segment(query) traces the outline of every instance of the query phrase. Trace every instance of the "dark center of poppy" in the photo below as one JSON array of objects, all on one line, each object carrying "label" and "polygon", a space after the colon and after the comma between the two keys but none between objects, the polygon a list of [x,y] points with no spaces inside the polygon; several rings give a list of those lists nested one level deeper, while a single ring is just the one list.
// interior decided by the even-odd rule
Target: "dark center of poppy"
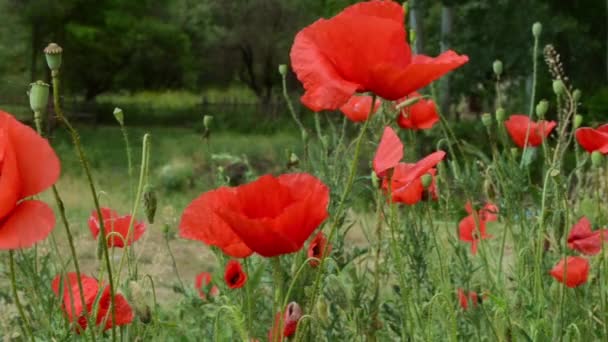
[{"label": "dark center of poppy", "polygon": [[239,272],[235,272],[230,278],[230,283],[233,284],[237,284],[239,282],[240,278],[240,274]]},{"label": "dark center of poppy", "polygon": [[315,257],[320,255],[321,253],[321,245],[317,243],[318,244],[314,244],[312,248],[313,254]]}]

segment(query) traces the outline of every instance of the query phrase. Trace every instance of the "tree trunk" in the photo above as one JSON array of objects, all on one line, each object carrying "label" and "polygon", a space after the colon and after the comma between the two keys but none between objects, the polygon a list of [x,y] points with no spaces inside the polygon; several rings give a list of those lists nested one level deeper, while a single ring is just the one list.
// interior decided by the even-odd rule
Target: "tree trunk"
[{"label": "tree trunk", "polygon": [[[453,8],[443,5],[442,8],[441,31],[440,50],[443,52],[449,49],[449,41],[452,29],[453,15]],[[440,88],[440,97],[439,99],[441,112],[445,115],[449,115],[450,95],[450,91],[449,74],[447,74],[441,79]]]},{"label": "tree trunk", "polygon": [[415,32],[415,40],[413,48],[415,54],[419,54],[423,53],[424,39],[423,31],[422,10],[422,0],[411,0],[409,10],[409,25]]}]

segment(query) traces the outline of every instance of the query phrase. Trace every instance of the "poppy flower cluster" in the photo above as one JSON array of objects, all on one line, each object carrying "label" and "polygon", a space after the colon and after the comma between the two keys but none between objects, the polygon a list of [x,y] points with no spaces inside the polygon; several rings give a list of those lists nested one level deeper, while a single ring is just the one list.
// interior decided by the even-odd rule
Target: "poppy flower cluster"
[{"label": "poppy flower cluster", "polygon": [[[116,247],[121,248],[129,246],[143,235],[146,229],[145,223],[140,221],[134,221],[134,223],[130,233],[129,230],[131,224],[132,216],[128,215],[119,216],[117,212],[109,208],[100,208],[106,235],[106,239],[108,248]],[[89,228],[94,238],[97,239],[100,231],[100,222],[98,214],[95,209],[91,214],[88,221]]]},{"label": "poppy flower cluster", "polygon": [[515,114],[510,116],[508,120],[504,123],[506,128],[514,143],[520,148],[529,147],[536,147],[542,144],[544,140],[548,137],[552,130],[556,127],[557,123],[554,121],[549,121],[541,120],[537,122],[531,121],[527,115],[519,114]]},{"label": "poppy flower cluster", "polygon": [[271,257],[295,252],[301,249],[312,233],[328,216],[329,189],[318,178],[306,173],[294,173],[279,176],[265,175],[250,183],[236,187],[223,187],[204,193],[190,203],[183,213],[179,226],[180,235],[184,238],[197,240],[209,245],[218,247],[227,255],[238,258],[247,257],[254,252],[265,257]]},{"label": "poppy flower cluster", "polygon": [[[112,303],[109,285],[105,285],[94,278],[84,275],[79,276],[83,288],[84,306],[82,301],[76,273],[68,273],[64,279],[61,275],[57,275],[52,282],[52,289],[56,296],[62,299],[62,309],[71,323],[77,324],[76,329],[79,333],[87,329],[88,323],[86,313],[90,314],[96,307],[96,312],[94,316],[94,321],[97,326],[103,326],[103,331],[111,329],[113,325],[118,326],[128,325],[133,321],[134,315],[131,307],[123,295],[119,294],[114,294],[115,316],[115,321],[113,321],[110,308]],[[62,294],[59,293],[62,288]]]},{"label": "poppy flower cluster", "polygon": [[402,129],[422,130],[431,129],[439,120],[439,116],[437,112],[436,105],[432,100],[423,98],[419,93],[415,92],[410,95],[397,101],[397,106],[402,103],[413,99],[420,98],[418,101],[411,105],[405,107],[400,110],[397,119],[397,123]]},{"label": "poppy flower cluster", "polygon": [[474,256],[477,252],[479,241],[493,237],[491,235],[486,233],[486,223],[496,221],[498,212],[498,207],[492,203],[488,203],[474,214],[473,208],[470,202],[466,202],[465,209],[467,211],[468,215],[459,222],[459,238],[460,240],[471,244],[471,252]]},{"label": "poppy flower cluster", "polygon": [[[400,162],[403,157],[403,145],[399,138],[393,129],[389,127],[385,127],[381,140],[379,144],[372,163],[373,169],[377,176],[382,179],[382,188],[386,193],[390,193],[392,202],[414,205],[423,199],[427,190],[433,199],[437,198],[435,183],[436,166],[445,156],[445,151],[437,151],[429,155],[415,163],[408,163]],[[431,182],[426,189],[422,181],[422,177],[427,174],[431,176]]]},{"label": "poppy flower cluster", "polygon": [[591,153],[597,151],[605,155],[608,154],[608,124],[604,124],[596,129],[589,127],[582,127],[577,129],[575,133],[576,138],[580,146],[588,152]]},{"label": "poppy flower cluster", "polygon": [[10,114],[0,110],[0,250],[12,250],[30,247],[36,243],[46,238],[55,226],[55,217],[52,209],[42,201],[28,199],[52,186],[58,179],[60,174],[60,164],[57,156],[46,139],[37,134],[33,129],[21,123]]},{"label": "poppy flower cluster", "polygon": [[200,272],[195,278],[195,289],[197,289],[201,299],[206,300],[208,296],[214,297],[219,295],[219,290],[216,285],[210,286],[212,279],[211,273],[205,272]]},{"label": "poppy flower cluster", "polygon": [[318,20],[300,31],[296,36],[290,52],[291,66],[306,90],[301,99],[303,104],[315,112],[326,110],[335,110],[345,105],[356,92],[371,92],[385,99],[392,101],[398,100],[427,85],[450,71],[463,65],[468,61],[468,57],[449,50],[434,58],[423,55],[413,55],[407,40],[403,8],[398,2],[374,0],[349,6],[332,18]]}]

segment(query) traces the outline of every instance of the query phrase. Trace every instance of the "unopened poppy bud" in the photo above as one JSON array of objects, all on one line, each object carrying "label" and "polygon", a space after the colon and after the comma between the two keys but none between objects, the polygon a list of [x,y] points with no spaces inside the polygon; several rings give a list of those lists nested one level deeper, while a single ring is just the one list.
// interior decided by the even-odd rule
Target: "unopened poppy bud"
[{"label": "unopened poppy bud", "polygon": [[150,224],[154,224],[154,219],[157,208],[157,199],[156,192],[153,186],[147,183],[144,188],[143,193],[144,203],[144,207],[147,219]]},{"label": "unopened poppy bud", "polygon": [[121,108],[116,107],[113,112],[113,114],[117,122],[122,126],[124,126],[124,114]]},{"label": "unopened poppy bud", "polygon": [[510,150],[510,152],[513,158],[517,158],[519,155],[519,150],[518,148],[512,147]]},{"label": "unopened poppy bud", "polygon": [[29,97],[30,105],[32,112],[42,112],[46,109],[48,101],[49,95],[49,91],[50,89],[48,84],[41,81],[38,81],[30,84]]},{"label": "unopened poppy bud", "polygon": [[548,101],[544,100],[543,100],[539,102],[536,107],[536,115],[541,118],[544,117],[548,110],[549,105]]},{"label": "unopened poppy bud", "polygon": [[592,165],[593,167],[598,168],[602,166],[604,159],[604,157],[602,153],[598,151],[594,151],[591,155]]},{"label": "unopened poppy bud", "polygon": [[295,302],[290,302],[286,308],[284,318],[286,323],[295,322],[299,321],[302,315],[302,311],[301,308],[298,303],[294,301]]},{"label": "unopened poppy bud", "polygon": [[575,101],[579,101],[582,95],[582,93],[579,89],[575,89],[573,92],[573,98]]},{"label": "unopened poppy bud", "polygon": [[506,115],[505,110],[502,108],[498,108],[495,114],[497,122],[501,123],[505,121],[505,117]]},{"label": "unopened poppy bud", "polygon": [[132,302],[134,305],[135,313],[140,319],[142,323],[146,324],[151,321],[151,314],[149,305],[147,303],[146,298],[142,289],[138,282],[132,280],[129,284],[129,288],[131,295]]},{"label": "unopened poppy bud", "polygon": [[287,72],[287,65],[283,64],[281,64],[278,66],[278,70],[280,74],[280,75],[285,76],[286,76]]},{"label": "unopened poppy bud", "polygon": [[550,172],[550,176],[555,178],[556,177],[560,175],[560,170],[556,169],[552,169]]},{"label": "unopened poppy bud", "polygon": [[554,93],[559,96],[563,95],[563,94],[565,90],[565,86],[562,80],[560,79],[558,79],[553,81],[552,86]]},{"label": "unopened poppy bud", "polygon": [[424,188],[429,188],[427,187],[431,186],[433,179],[432,175],[428,173],[427,173],[422,176],[421,177],[421,182]]},{"label": "unopened poppy bud", "polygon": [[532,29],[533,36],[536,38],[539,38],[542,32],[542,24],[539,22],[537,22],[533,24]]},{"label": "unopened poppy bud", "polygon": [[492,124],[492,118],[491,114],[487,113],[483,113],[481,118],[482,122],[485,127],[490,127]]},{"label": "unopened poppy bud", "polygon": [[214,117],[211,115],[204,115],[203,120],[203,124],[205,129],[208,130],[210,129],[213,122]]},{"label": "unopened poppy bud", "polygon": [[58,44],[54,43],[50,43],[44,50],[45,55],[48,67],[53,71],[57,71],[60,69],[62,62],[62,54],[63,50]]},{"label": "unopened poppy bud", "polygon": [[374,171],[372,171],[371,174],[371,181],[374,188],[375,189],[379,188],[380,184],[380,181],[378,177]]},{"label": "unopened poppy bud", "polygon": [[503,65],[502,61],[498,60],[495,60],[493,63],[493,70],[496,76],[501,76],[501,75],[503,71]]},{"label": "unopened poppy bud", "polygon": [[320,298],[317,302],[315,306],[315,312],[320,321],[327,322],[328,318],[328,308],[327,303],[324,298]]},{"label": "unopened poppy bud", "polygon": [[583,120],[583,116],[579,114],[576,114],[574,120],[574,127],[575,129],[580,127],[582,124]]}]

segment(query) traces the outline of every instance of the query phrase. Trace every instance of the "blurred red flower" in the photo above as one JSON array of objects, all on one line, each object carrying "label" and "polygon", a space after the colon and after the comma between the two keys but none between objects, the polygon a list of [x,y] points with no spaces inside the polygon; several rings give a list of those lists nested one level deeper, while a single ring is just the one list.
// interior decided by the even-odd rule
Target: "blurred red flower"
[{"label": "blurred red flower", "polygon": [[[289,337],[295,334],[297,327],[299,321],[302,316],[302,311],[299,305],[295,302],[288,303],[288,305],[284,313],[282,315],[279,311],[275,316],[275,319],[271,330],[269,331],[268,336],[270,342],[281,341],[286,337]],[[279,330],[282,325],[283,329],[281,336],[279,336]]]},{"label": "blurred red flower", "polygon": [[568,247],[583,254],[590,255],[596,255],[601,251],[603,242],[604,240],[608,240],[608,229],[603,229],[592,231],[590,222],[584,215],[572,228],[567,238]]},{"label": "blurred red flower", "polygon": [[238,261],[233,259],[226,264],[224,278],[226,283],[229,288],[234,289],[240,288],[244,286],[248,278],[247,274],[243,271],[242,266]]},{"label": "blurred red flower", "polygon": [[[434,101],[422,98],[414,104],[401,109],[397,118],[397,122],[400,127],[406,129],[420,130],[431,129],[439,120],[439,118]],[[415,92],[410,95],[397,101],[398,104],[414,98],[421,97],[419,93]]]},{"label": "blurred red flower", "polygon": [[[537,122],[531,121],[527,115],[515,114],[510,116],[508,120],[504,123],[507,130],[513,141],[518,147],[522,148],[526,145],[529,147],[535,147],[541,145],[555,127],[558,124],[554,121],[546,121],[542,120]],[[525,143],[527,135],[527,144]]]},{"label": "blurred red flower", "polygon": [[59,159],[47,141],[29,127],[21,123],[10,114],[0,110],[0,250],[12,250],[30,247],[36,243],[45,239],[55,226],[55,217],[52,209],[46,204],[37,200],[32,200],[28,198],[41,192],[53,185],[59,177],[60,171]]},{"label": "blurred red flower", "polygon": [[583,284],[587,281],[590,266],[588,260],[582,257],[573,256],[569,256],[559,261],[549,273],[558,281],[571,288],[579,286]]},{"label": "blurred red flower", "polygon": [[476,255],[478,242],[483,239],[491,238],[492,236],[486,233],[486,223],[496,221],[497,219],[498,207],[491,203],[484,204],[486,205],[477,212],[477,225],[476,220],[473,214],[473,209],[471,203],[467,201],[465,208],[469,215],[462,219],[459,224],[459,239],[464,242],[471,243],[471,253]]},{"label": "blurred red flower", "polygon": [[195,288],[198,290],[200,299],[206,300],[208,295],[215,298],[219,293],[219,289],[214,285],[210,287],[210,285],[212,278],[211,274],[207,272],[202,272],[196,276],[195,281]]},{"label": "blurred red flower", "polygon": [[595,151],[598,151],[604,155],[608,154],[608,123],[595,129],[588,127],[577,128],[575,135],[578,142],[587,152],[591,153]]},{"label": "blurred red flower", "polygon": [[372,96],[363,96],[353,95],[345,104],[340,107],[340,111],[349,119],[354,122],[361,122],[366,121],[368,117],[376,113],[380,107],[381,103],[380,99],[376,99],[373,110],[372,112],[371,108]]},{"label": "blurred red flower", "polygon": [[[328,243],[327,239],[323,233],[319,231],[310,243],[308,248],[308,252],[307,254],[309,258],[313,257],[322,260],[326,256],[330,254],[332,249],[332,245]],[[319,265],[319,261],[315,260],[310,260],[309,263],[312,267],[316,267]]]},{"label": "blurred red flower", "polygon": [[354,93],[370,91],[387,100],[397,100],[425,86],[468,61],[468,57],[448,50],[435,58],[422,55],[413,56],[407,41],[404,19],[404,11],[401,5],[393,1],[381,1],[375,0],[349,6],[331,19],[320,19],[302,30],[296,36],[290,54],[292,67],[306,91],[302,98],[304,105],[316,112],[323,110],[335,110],[345,104]]},{"label": "blurred red flower", "polygon": [[479,301],[479,297],[477,293],[473,291],[470,291],[467,295],[463,288],[458,288],[457,292],[459,303],[462,309],[466,311],[467,310],[469,306],[469,302],[472,303],[473,307],[477,307]]},{"label": "blurred red flower", "polygon": [[[62,285],[63,293],[61,297],[59,293],[62,277],[61,275],[57,275],[52,282],[52,289],[55,294],[63,300],[62,309],[66,314],[70,322],[78,324],[76,331],[80,333],[82,330],[86,330],[88,323],[80,296],[77,273],[67,273]],[[99,294],[99,301],[96,308],[95,323],[97,326],[104,324],[104,331],[112,328],[112,315],[110,310],[111,302],[110,289],[108,285],[100,284],[97,279],[85,275],[81,275],[81,280],[87,313],[91,313],[97,297]],[[113,322],[117,326],[122,326],[131,323],[134,317],[133,311],[123,295],[119,294],[115,294],[114,299],[116,320]]]},{"label": "blurred red flower", "polygon": [[[127,215],[119,216],[117,212],[109,208],[104,208],[101,209],[106,236],[107,244],[109,248],[113,247],[122,248],[126,245],[128,246],[139,239],[144,233],[146,229],[145,223],[140,221],[134,221],[133,226],[128,241],[127,238],[129,231],[129,227],[132,217],[131,215]],[[88,221],[89,228],[95,239],[97,239],[100,231],[100,226],[99,217],[96,210],[93,210]]]}]

